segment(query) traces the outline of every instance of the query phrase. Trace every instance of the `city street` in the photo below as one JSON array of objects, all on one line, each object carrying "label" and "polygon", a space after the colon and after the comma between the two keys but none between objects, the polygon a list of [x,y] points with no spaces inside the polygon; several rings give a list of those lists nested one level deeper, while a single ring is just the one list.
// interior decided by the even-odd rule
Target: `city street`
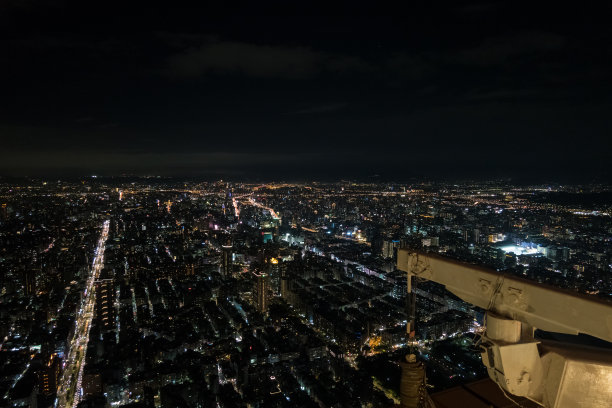
[{"label": "city street", "polygon": [[81,305],[76,318],[74,335],[71,341],[70,348],[65,360],[56,401],[56,407],[64,407],[71,406],[76,407],[82,395],[82,379],[86,352],[89,339],[89,331],[94,312],[95,302],[95,294],[94,285],[99,276],[104,264],[104,255],[105,245],[108,235],[110,221],[106,220],[103,225],[102,232],[95,251],[95,256],[89,276],[85,288]]}]

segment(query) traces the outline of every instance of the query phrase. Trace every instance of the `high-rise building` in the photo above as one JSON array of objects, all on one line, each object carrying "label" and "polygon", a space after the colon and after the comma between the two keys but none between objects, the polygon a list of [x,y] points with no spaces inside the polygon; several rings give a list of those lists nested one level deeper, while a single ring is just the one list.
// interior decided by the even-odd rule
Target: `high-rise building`
[{"label": "high-rise building", "polygon": [[480,243],[480,230],[476,228],[475,230],[474,228],[473,235],[474,241],[476,244]]},{"label": "high-rise building", "polygon": [[114,302],[115,294],[114,283],[113,279],[103,279],[95,282],[96,298],[96,314],[99,320],[101,330],[105,332],[114,330],[115,316]]},{"label": "high-rise building", "polygon": [[228,278],[232,276],[233,264],[232,256],[233,256],[232,252],[233,246],[231,240],[232,239],[228,239],[226,243],[222,247],[222,273],[223,277]]},{"label": "high-rise building", "polygon": [[49,396],[54,395],[57,391],[60,374],[61,364],[61,360],[55,352],[47,358],[38,374],[39,380],[39,391],[42,395]]},{"label": "high-rise building", "polygon": [[269,277],[269,275],[265,273],[260,273],[256,271],[254,274],[256,278],[255,286],[254,291],[254,299],[257,310],[264,315],[267,311],[268,305]]},{"label": "high-rise building", "polygon": [[395,258],[397,247],[398,249],[400,245],[400,241],[394,240],[384,240],[382,246],[382,254],[383,258],[387,259],[391,259]]},{"label": "high-rise building", "polygon": [[439,246],[439,237],[430,237],[426,238],[423,238],[422,241],[422,245],[425,247],[435,247]]},{"label": "high-rise building", "polygon": [[194,276],[195,274],[195,266],[193,262],[189,262],[191,263],[186,263],[185,268],[185,276]]},{"label": "high-rise building", "polygon": [[283,271],[282,274],[280,282],[280,296],[286,299],[287,298],[289,293],[290,287],[289,277],[287,276],[286,271]]},{"label": "high-rise building", "polygon": [[280,293],[280,282],[281,278],[280,267],[280,261],[276,258],[270,258],[268,265],[268,272],[272,291],[276,295]]},{"label": "high-rise building", "polygon": [[372,252],[376,254],[381,254],[382,256],[383,236],[379,227],[375,227],[366,231],[366,235],[367,239],[371,244]]},{"label": "high-rise building", "polygon": [[7,205],[6,203],[2,203],[0,210],[0,219],[5,220],[8,218],[8,214]]},{"label": "high-rise building", "polygon": [[389,240],[384,240],[382,246],[382,254],[383,258],[388,259],[394,258],[393,257],[393,242]]},{"label": "high-rise building", "polygon": [[24,293],[28,296],[34,295],[36,292],[36,270],[29,268],[25,270],[23,277]]}]

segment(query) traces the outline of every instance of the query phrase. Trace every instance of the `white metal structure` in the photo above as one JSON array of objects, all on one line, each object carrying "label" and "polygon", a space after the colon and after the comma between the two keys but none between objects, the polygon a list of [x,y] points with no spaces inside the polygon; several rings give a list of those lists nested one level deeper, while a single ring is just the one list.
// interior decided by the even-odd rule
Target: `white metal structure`
[{"label": "white metal structure", "polygon": [[463,300],[486,310],[486,330],[482,345],[482,360],[490,376],[505,392],[527,398],[547,408],[563,408],[582,407],[607,408],[612,407],[612,350],[543,340],[534,338],[535,329],[568,334],[586,334],[612,343],[612,303],[590,296],[564,291],[474,265],[460,262],[432,254],[417,253],[403,248],[398,254],[398,269],[408,273],[409,286],[412,275],[442,284],[451,292]]}]

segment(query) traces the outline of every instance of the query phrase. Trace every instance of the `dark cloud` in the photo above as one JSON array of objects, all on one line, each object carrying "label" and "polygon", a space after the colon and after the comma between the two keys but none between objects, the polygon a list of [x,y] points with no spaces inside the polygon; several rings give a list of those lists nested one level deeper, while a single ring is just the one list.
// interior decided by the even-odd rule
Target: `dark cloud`
[{"label": "dark cloud", "polygon": [[486,38],[479,44],[473,47],[463,49],[448,56],[448,61],[458,63],[480,65],[496,65],[508,63],[515,59],[527,56],[534,56],[538,58],[546,58],[547,53],[558,51],[563,49],[566,44],[566,39],[562,36],[557,34],[546,32],[530,31],[532,32],[522,32],[510,35]]},{"label": "dark cloud", "polygon": [[167,72],[171,75],[190,77],[198,77],[209,73],[220,74],[241,74],[246,76],[264,78],[306,79],[325,71],[334,72],[363,71],[368,69],[368,64],[359,58],[342,55],[337,55],[316,51],[308,47],[296,47],[261,45],[231,41],[217,41],[186,50],[169,58]]},{"label": "dark cloud", "polygon": [[474,101],[501,101],[509,99],[514,99],[519,98],[524,99],[544,94],[541,89],[499,89],[499,90],[488,92],[480,92],[476,90],[471,91],[466,94],[466,99]]},{"label": "dark cloud", "polygon": [[392,72],[396,73],[408,79],[419,79],[432,74],[435,67],[433,63],[418,55],[410,54],[403,52],[405,53],[396,53],[388,58],[383,62],[387,68]]},{"label": "dark cloud", "polygon": [[456,9],[457,13],[472,15],[485,15],[490,16],[492,12],[498,11],[503,7],[503,3],[499,2],[480,2],[458,6]]},{"label": "dark cloud", "polygon": [[343,109],[349,105],[343,101],[339,103],[334,103],[318,105],[290,112],[287,114],[297,114],[295,115],[312,114],[325,113],[337,111]]}]

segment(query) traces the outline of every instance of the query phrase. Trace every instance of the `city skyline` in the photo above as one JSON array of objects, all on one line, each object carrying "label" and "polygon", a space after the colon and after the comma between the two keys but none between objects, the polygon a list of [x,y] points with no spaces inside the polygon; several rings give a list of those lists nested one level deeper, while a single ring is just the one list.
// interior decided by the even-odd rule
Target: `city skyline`
[{"label": "city skyline", "polygon": [[[0,369],[0,405],[30,407],[227,407],[250,406],[283,407],[423,407],[408,397],[414,386],[441,408],[452,394],[455,406],[466,406],[460,401],[475,397],[464,390],[475,386],[478,397],[487,402],[516,400],[526,407],[533,401],[551,407],[577,396],[594,407],[610,393],[605,374],[594,376],[589,392],[559,375],[541,374],[538,365],[559,354],[570,363],[589,347],[598,347],[596,364],[589,353],[580,362],[609,371],[612,361],[606,317],[612,307],[611,188],[607,186],[516,185],[503,181],[460,183],[281,183],[209,182],[156,178],[119,178],[89,177],[81,179],[28,179],[0,180]],[[535,388],[526,389],[490,374],[503,363],[507,378],[514,366],[534,377]],[[530,325],[534,337],[518,338],[513,330],[499,344],[499,324]],[[507,347],[526,350],[510,356],[524,367],[484,357]],[[540,389],[558,385],[574,392],[544,397]],[[405,378],[421,379],[407,384]]]}]

